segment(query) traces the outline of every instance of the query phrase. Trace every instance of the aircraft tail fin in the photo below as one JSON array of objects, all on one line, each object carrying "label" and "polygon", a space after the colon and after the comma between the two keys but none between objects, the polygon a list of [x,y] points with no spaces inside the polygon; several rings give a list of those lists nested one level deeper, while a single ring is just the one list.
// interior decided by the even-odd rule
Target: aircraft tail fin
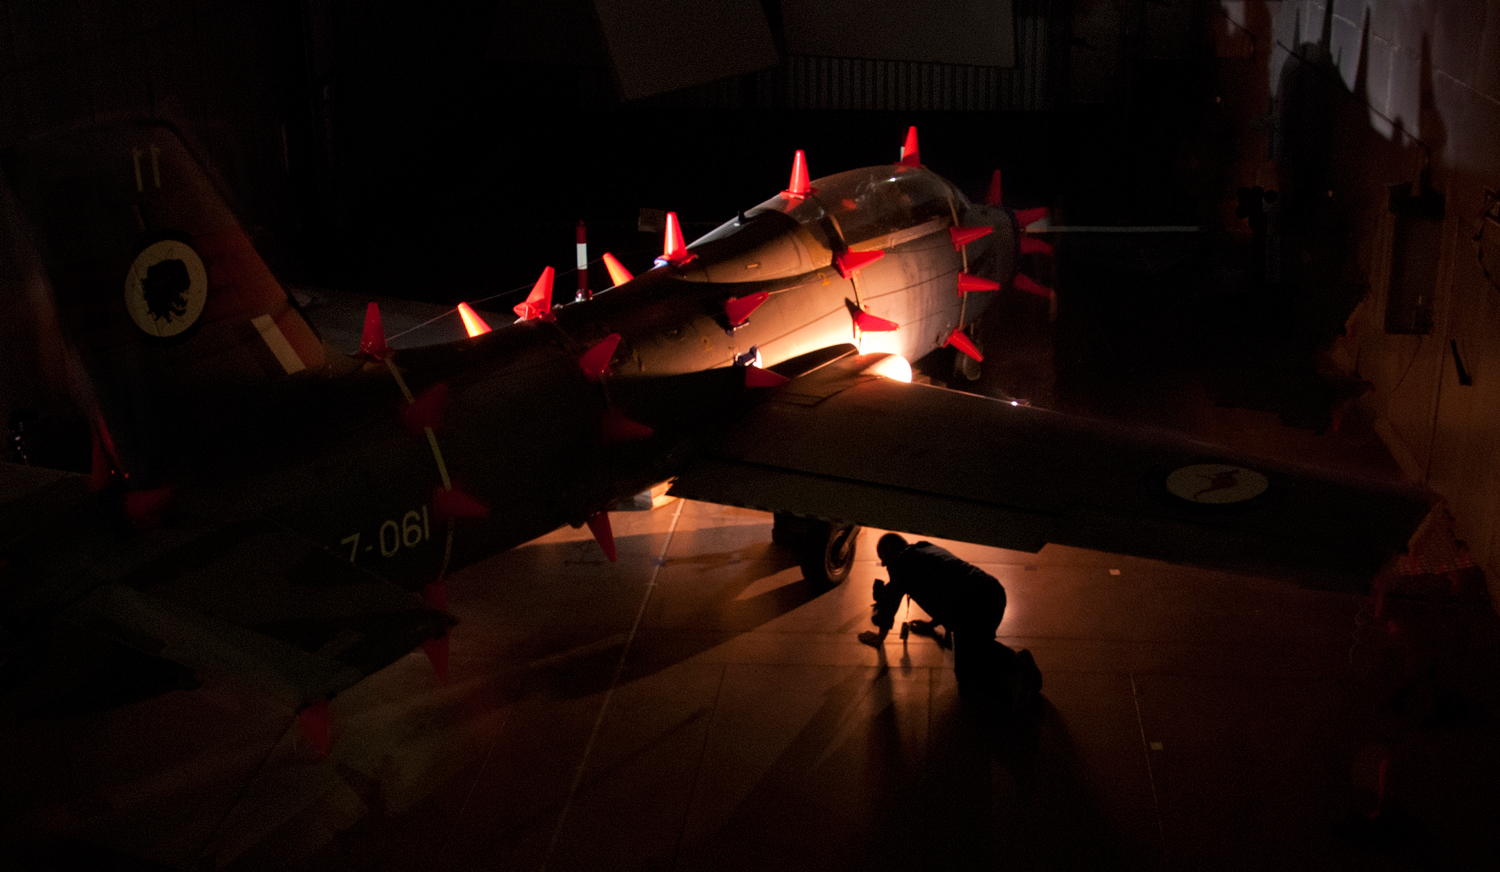
[{"label": "aircraft tail fin", "polygon": [[271,272],[198,161],[171,127],[154,122],[127,122],[14,146],[4,153],[4,168],[34,237],[49,280],[56,317],[81,378],[75,380],[75,401],[108,437],[114,468],[136,486],[146,486],[176,463],[187,438],[203,438],[221,422],[210,422],[214,410],[258,395],[277,384],[323,370],[328,361],[324,343]]}]

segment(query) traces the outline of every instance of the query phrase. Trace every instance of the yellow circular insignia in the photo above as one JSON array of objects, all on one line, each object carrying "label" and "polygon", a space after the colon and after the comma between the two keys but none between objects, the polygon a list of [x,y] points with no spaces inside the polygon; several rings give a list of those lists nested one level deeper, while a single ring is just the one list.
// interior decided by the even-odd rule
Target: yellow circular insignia
[{"label": "yellow circular insignia", "polygon": [[1178,497],[1195,503],[1219,505],[1246,501],[1263,493],[1270,487],[1266,475],[1252,469],[1228,464],[1198,464],[1177,469],[1167,477],[1166,486],[1171,493]]},{"label": "yellow circular insignia", "polygon": [[196,251],[187,243],[173,239],[154,242],[138,254],[127,273],[124,290],[126,305],[132,319],[141,330],[150,336],[164,338],[175,336],[189,329],[201,315],[207,298],[207,278],[205,266]]}]

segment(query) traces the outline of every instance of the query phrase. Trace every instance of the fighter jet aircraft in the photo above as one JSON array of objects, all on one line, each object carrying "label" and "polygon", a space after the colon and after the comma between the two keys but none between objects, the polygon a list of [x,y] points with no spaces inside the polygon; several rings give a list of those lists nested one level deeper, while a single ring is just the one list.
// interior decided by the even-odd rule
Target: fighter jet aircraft
[{"label": "fighter jet aircraft", "polygon": [[688,245],[673,214],[657,265],[633,278],[612,262],[616,286],[587,299],[556,305],[547,268],[510,323],[460,305],[468,337],[395,349],[373,304],[366,310],[358,348],[336,349],[278,282],[180,137],[162,123],[127,123],[17,147],[3,155],[15,236],[12,307],[28,312],[26,341],[36,352],[34,393],[62,396],[87,427],[93,470],[75,475],[7,464],[0,510],[0,565],[8,648],[1,691],[12,708],[67,704],[104,679],[90,663],[128,661],[169,687],[203,674],[233,677],[306,712],[420,645],[444,663],[443,580],[462,566],[565,525],[588,525],[612,560],[611,503],[669,479],[678,495],[778,512],[778,533],[801,547],[808,577],[835,582],[847,573],[859,524],[1035,551],[1048,541],[1226,567],[1294,571],[1308,578],[1367,577],[1406,540],[1429,507],[1424,493],[1253,459],[1163,433],[1146,433],[908,381],[912,362],[948,344],[979,358],[967,332],[996,293],[1049,293],[1015,272],[1032,214],[970,200],[921,163],[913,128],[897,162],[811,179],[798,151],[787,187]]}]

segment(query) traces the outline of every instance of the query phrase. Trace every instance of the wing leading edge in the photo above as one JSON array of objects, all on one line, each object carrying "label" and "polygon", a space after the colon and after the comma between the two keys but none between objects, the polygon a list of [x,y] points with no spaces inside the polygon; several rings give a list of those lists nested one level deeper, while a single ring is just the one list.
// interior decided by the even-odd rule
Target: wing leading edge
[{"label": "wing leading edge", "polygon": [[1368,582],[1389,555],[1403,548],[1432,503],[1416,488],[1364,480],[1242,455],[1178,436],[1054,413],[935,387],[900,383],[871,374],[869,355],[842,360],[784,386],[704,448],[679,476],[671,492],[680,496],[1034,552],[1048,542],[1226,569],[1298,576],[1299,581],[1317,586]]}]

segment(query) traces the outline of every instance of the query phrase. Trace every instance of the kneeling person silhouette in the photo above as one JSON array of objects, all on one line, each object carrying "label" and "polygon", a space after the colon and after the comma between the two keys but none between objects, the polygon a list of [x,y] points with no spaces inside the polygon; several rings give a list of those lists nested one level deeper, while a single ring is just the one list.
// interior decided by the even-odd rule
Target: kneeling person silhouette
[{"label": "kneeling person silhouette", "polygon": [[[1007,595],[999,580],[926,540],[909,544],[900,534],[888,533],[877,542],[877,555],[890,574],[890,583],[875,582],[872,622],[879,630],[859,633],[859,641],[877,647],[883,644],[904,598],[910,596],[933,620],[907,622],[913,632],[938,638],[940,643],[954,650],[954,669],[961,696],[990,699],[997,693],[1010,696],[1011,705],[1040,688],[1040,675],[1028,651],[1017,653],[994,639],[1006,609]],[[939,625],[947,631],[939,638],[937,631]]]}]

